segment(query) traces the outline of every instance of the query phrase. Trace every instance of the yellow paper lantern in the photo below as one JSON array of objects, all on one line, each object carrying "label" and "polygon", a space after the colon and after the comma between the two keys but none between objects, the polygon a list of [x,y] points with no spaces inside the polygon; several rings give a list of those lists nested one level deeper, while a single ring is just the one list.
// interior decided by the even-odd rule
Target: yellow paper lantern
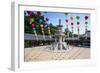
[{"label": "yellow paper lantern", "polygon": [[79,24],[77,27],[78,28],[80,28]]},{"label": "yellow paper lantern", "polygon": [[50,29],[50,27],[47,28]]},{"label": "yellow paper lantern", "polygon": [[51,34],[50,31],[49,34]]},{"label": "yellow paper lantern", "polygon": [[75,18],[72,16],[69,18],[72,20]]},{"label": "yellow paper lantern", "polygon": [[50,30],[47,31],[50,32]]},{"label": "yellow paper lantern", "polygon": [[85,29],[86,28],[89,26],[85,25]]},{"label": "yellow paper lantern", "polygon": [[40,28],[43,28],[43,24],[39,25],[42,27]]},{"label": "yellow paper lantern", "polygon": [[32,18],[32,20],[31,18],[32,22],[36,21]]}]

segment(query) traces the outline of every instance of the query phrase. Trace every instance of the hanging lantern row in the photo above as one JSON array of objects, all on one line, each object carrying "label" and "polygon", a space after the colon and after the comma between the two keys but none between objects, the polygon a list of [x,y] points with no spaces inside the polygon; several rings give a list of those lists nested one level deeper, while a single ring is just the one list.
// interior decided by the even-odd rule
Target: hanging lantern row
[{"label": "hanging lantern row", "polygon": [[84,31],[87,31],[88,25],[86,21],[85,24],[85,28],[86,30]]},{"label": "hanging lantern row", "polygon": [[44,29],[44,25],[42,24],[40,25],[42,32]]},{"label": "hanging lantern row", "polygon": [[71,25],[72,33],[74,33],[73,28],[74,30],[74,23],[72,21]]},{"label": "hanging lantern row", "polygon": [[50,34],[51,33],[50,28],[50,26],[48,26],[48,33]]},{"label": "hanging lantern row", "polygon": [[78,36],[79,34],[80,29],[78,27],[77,32],[78,30]]},{"label": "hanging lantern row", "polygon": [[[30,16],[30,24],[34,23],[35,22],[34,18],[31,18]],[[38,22],[41,23],[44,21],[41,19],[39,19]],[[47,21],[50,19],[46,18],[43,20]]]},{"label": "hanging lantern row", "polygon": [[36,31],[35,24],[32,24],[32,30],[35,31]]},{"label": "hanging lantern row", "polygon": [[[35,24],[34,23],[30,26],[32,26],[32,30],[35,31],[36,31]],[[42,24],[41,23],[40,27],[43,32],[44,30],[44,25]],[[48,27],[48,32],[50,35],[50,27],[48,25],[47,29]]]},{"label": "hanging lantern row", "polygon": [[87,30],[88,26],[88,22],[87,19],[88,21],[88,16],[83,17],[85,18],[85,33]]},{"label": "hanging lantern row", "polygon": [[66,30],[64,31],[68,32],[68,19],[65,20],[67,24],[66,25]]},{"label": "hanging lantern row", "polygon": [[79,36],[80,28],[80,24],[79,26],[80,22],[79,21],[80,17],[78,16],[76,16],[77,22],[77,31]]},{"label": "hanging lantern row", "polygon": [[[88,20],[88,16],[86,16],[84,17],[85,21]],[[75,18],[72,16],[71,15],[70,20],[73,20]],[[80,18],[80,16],[76,16],[76,19],[79,20]],[[65,23],[68,23],[68,19],[64,20],[67,22]]]},{"label": "hanging lantern row", "polygon": [[[32,11],[28,11],[28,16],[30,16],[30,23],[32,27],[32,29],[35,33],[36,31],[36,30],[34,22],[35,22],[34,18],[32,18],[33,11],[32,13]],[[41,23],[40,27],[42,31],[43,34],[44,31],[44,25],[42,24]],[[38,17],[39,17],[43,14],[39,11],[36,12],[37,16]],[[40,19],[36,22],[42,23],[43,21],[44,20]],[[48,18],[44,18],[44,19],[47,23],[49,20]],[[48,32],[50,35],[50,27],[48,27]]]}]

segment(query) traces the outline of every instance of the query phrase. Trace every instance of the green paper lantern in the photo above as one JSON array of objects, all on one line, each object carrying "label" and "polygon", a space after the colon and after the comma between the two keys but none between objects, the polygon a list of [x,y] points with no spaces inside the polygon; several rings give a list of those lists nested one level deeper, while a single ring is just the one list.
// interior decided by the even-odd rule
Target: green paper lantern
[{"label": "green paper lantern", "polygon": [[73,28],[71,32],[73,33]]},{"label": "green paper lantern", "polygon": [[81,18],[78,16],[76,16],[76,19],[79,20]]},{"label": "green paper lantern", "polygon": [[68,15],[68,13],[63,13],[66,15]]},{"label": "green paper lantern", "polygon": [[85,24],[88,24],[88,22],[85,22]]}]

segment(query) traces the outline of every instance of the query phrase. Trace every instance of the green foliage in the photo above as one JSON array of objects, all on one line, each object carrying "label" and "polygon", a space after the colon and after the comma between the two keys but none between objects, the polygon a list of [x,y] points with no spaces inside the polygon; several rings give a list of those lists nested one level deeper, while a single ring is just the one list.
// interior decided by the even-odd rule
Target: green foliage
[{"label": "green foliage", "polygon": [[64,34],[68,36],[68,34],[70,38],[72,36],[72,32],[70,31],[67,32],[63,32],[66,33]]}]

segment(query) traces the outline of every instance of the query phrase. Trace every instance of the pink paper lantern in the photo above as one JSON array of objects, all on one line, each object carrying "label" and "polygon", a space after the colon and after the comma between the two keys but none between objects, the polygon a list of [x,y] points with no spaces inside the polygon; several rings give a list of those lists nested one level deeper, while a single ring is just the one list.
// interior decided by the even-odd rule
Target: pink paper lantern
[{"label": "pink paper lantern", "polygon": [[35,24],[32,24],[32,27],[35,27]]}]

